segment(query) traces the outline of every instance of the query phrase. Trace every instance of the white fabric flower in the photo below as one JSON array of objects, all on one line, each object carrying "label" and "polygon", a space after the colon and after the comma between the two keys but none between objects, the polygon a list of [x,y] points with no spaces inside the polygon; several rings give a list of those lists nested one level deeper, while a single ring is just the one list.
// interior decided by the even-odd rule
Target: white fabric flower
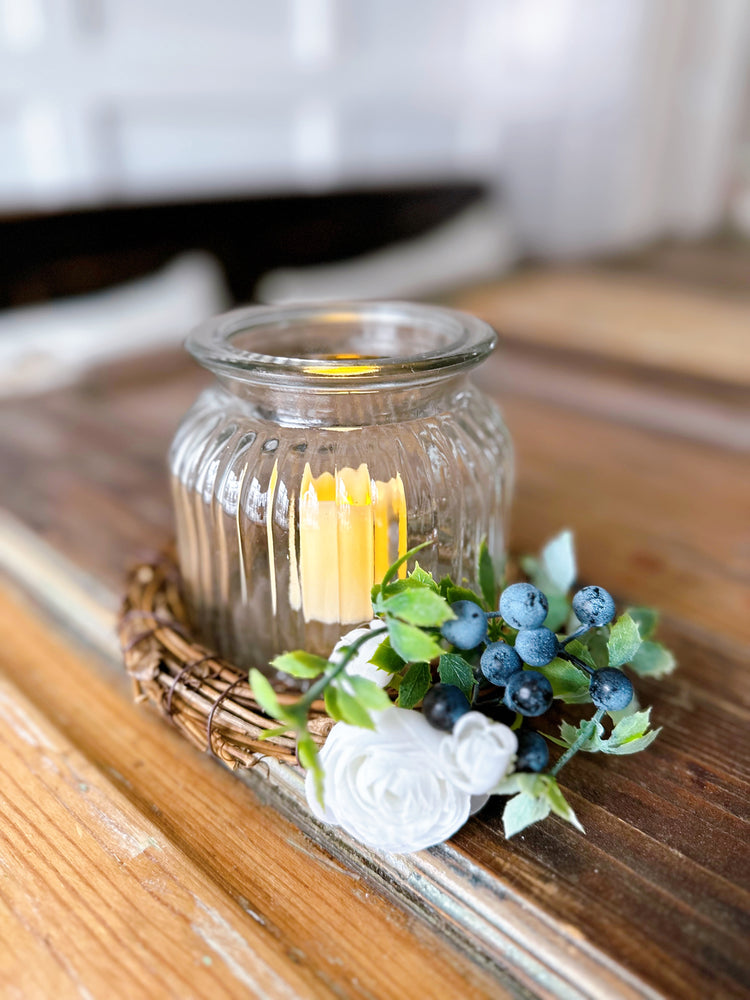
[{"label": "white fabric flower", "polygon": [[394,707],[373,714],[377,729],[371,730],[339,723],[332,730],[320,754],[324,775],[324,809],[318,802],[313,774],[309,771],[306,778],[306,796],[311,809],[318,818],[338,826],[363,843],[393,853],[411,852],[444,842],[466,822],[472,806],[481,807],[483,801],[472,802],[470,794],[449,781],[437,766],[440,748],[447,736],[431,726],[419,712]]},{"label": "white fabric flower", "polygon": [[518,746],[516,734],[506,725],[492,721],[480,712],[470,711],[461,716],[439,747],[437,765],[451,783],[460,789],[473,795],[481,795],[493,789],[510,769],[514,761]]},{"label": "white fabric flower", "polygon": [[[378,633],[369,640],[365,641],[345,667],[345,673],[351,676],[360,676],[372,681],[383,689],[391,682],[393,675],[369,662],[380,644],[385,639],[385,633]],[[342,636],[335,645],[328,659],[333,663],[338,663],[343,656],[342,648],[350,646],[358,639],[367,635],[370,630],[376,628],[383,628],[383,622],[376,618],[367,625],[355,629]]]}]

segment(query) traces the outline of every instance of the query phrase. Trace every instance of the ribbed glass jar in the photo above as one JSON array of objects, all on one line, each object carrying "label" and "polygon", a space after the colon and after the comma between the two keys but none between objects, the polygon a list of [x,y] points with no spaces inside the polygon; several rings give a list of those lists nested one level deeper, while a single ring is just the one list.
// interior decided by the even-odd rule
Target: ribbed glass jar
[{"label": "ribbed glass jar", "polygon": [[180,565],[190,611],[201,638],[235,663],[263,667],[279,652],[300,647],[326,656],[342,633],[371,617],[370,588],[389,564],[414,545],[430,541],[417,560],[437,578],[446,574],[475,583],[478,550],[484,538],[498,564],[503,558],[513,470],[511,442],[497,407],[471,384],[468,373],[495,347],[495,331],[474,317],[440,308],[406,303],[345,303],[245,308],[212,319],[189,335],[187,350],[216,376],[216,383],[202,393],[181,423],[169,453]]}]

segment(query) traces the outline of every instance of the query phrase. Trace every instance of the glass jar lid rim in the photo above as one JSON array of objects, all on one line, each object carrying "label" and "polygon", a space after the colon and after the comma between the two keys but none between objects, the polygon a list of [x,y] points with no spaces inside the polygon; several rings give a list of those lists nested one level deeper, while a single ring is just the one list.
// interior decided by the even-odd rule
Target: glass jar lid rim
[{"label": "glass jar lid rim", "polygon": [[[401,301],[364,301],[360,300],[249,306],[223,313],[200,324],[187,336],[186,347],[196,360],[214,373],[236,379],[296,383],[301,385],[329,387],[344,380],[347,388],[370,383],[401,382],[448,375],[477,364],[491,352],[496,343],[496,333],[489,324],[470,314],[440,306]],[[420,332],[423,337],[433,330],[434,342],[414,351],[329,357],[318,354],[274,354],[239,346],[234,340],[244,334],[252,336],[254,332],[322,327],[335,328],[336,324],[354,326],[366,324],[387,325],[399,324]]]}]

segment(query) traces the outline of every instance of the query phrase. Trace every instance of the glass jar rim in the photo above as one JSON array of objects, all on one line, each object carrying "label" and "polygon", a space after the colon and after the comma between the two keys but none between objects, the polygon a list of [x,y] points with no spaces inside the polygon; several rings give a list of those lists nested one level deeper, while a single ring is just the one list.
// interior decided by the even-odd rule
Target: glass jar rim
[{"label": "glass jar rim", "polygon": [[[440,306],[400,301],[364,301],[360,300],[249,306],[223,313],[200,324],[187,337],[186,348],[198,362],[218,375],[232,379],[330,389],[347,389],[446,377],[478,364],[493,350],[498,336],[489,324],[472,315]],[[333,337],[338,326],[340,330],[358,329],[362,335],[369,329],[376,335],[376,347],[391,335],[395,344],[397,330],[412,331],[415,350],[386,353],[381,349],[374,353],[321,351],[278,353],[278,345],[297,334],[308,337],[316,330],[327,329]],[[264,332],[276,341],[277,352],[252,349],[254,339],[262,344]],[[248,341],[247,346],[236,343],[238,339]]]}]

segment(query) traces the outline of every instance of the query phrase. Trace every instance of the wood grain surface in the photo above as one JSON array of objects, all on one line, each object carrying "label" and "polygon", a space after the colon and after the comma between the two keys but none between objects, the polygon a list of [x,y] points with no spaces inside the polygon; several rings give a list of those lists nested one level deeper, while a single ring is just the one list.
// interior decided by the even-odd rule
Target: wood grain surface
[{"label": "wood grain surface", "polygon": [[[478,374],[478,382],[501,401],[517,446],[518,476],[512,539],[516,551],[533,550],[563,525],[576,530],[581,581],[602,583],[623,602],[653,603],[664,611],[662,636],[677,652],[681,669],[662,683],[639,682],[639,692],[663,731],[649,753],[612,760],[579,754],[562,780],[588,835],[552,819],[505,843],[498,808],[492,804],[442,849],[423,853],[408,867],[358,859],[352,848],[310,824],[292,798],[265,798],[260,773],[249,788],[181,743],[172,731],[128,700],[124,680],[98,652],[82,655],[72,590],[86,594],[86,585],[72,580],[66,606],[65,561],[55,577],[57,622],[79,636],[68,640],[8,592],[0,602],[3,719],[40,736],[36,746],[5,730],[0,748],[7,813],[0,822],[5,870],[22,889],[2,893],[4,938],[16,942],[13,957],[3,957],[0,974],[21,995],[77,995],[180,995],[181,974],[200,997],[205,975],[215,973],[216,995],[277,995],[273,974],[295,995],[410,996],[584,996],[747,997],[750,991],[750,867],[748,863],[750,567],[747,401],[737,369],[659,360],[612,347],[590,353],[584,337],[559,336],[554,350],[542,350],[518,329]],[[176,424],[207,376],[177,355],[162,355],[93,374],[71,390],[0,403],[0,502],[30,533],[96,582],[88,598],[106,621],[126,563],[162,543],[172,530],[163,457]],[[212,950],[194,929],[196,898],[217,915],[231,958]],[[4,565],[33,591],[46,570],[28,561],[29,546],[7,544]],[[118,855],[110,820],[147,847],[133,857]],[[102,993],[102,950],[117,952],[111,993]],[[736,350],[737,328],[731,320],[722,358]],[[722,337],[724,311],[713,312],[712,341]],[[462,305],[488,310],[486,291]],[[69,941],[58,929],[68,918],[76,930]],[[735,295],[734,307],[750,317],[747,301]],[[158,962],[182,968],[171,980]],[[574,293],[566,325],[576,327]],[[690,356],[712,350],[694,340]],[[93,789],[94,812],[80,785]],[[119,992],[130,975],[134,991]]]}]

